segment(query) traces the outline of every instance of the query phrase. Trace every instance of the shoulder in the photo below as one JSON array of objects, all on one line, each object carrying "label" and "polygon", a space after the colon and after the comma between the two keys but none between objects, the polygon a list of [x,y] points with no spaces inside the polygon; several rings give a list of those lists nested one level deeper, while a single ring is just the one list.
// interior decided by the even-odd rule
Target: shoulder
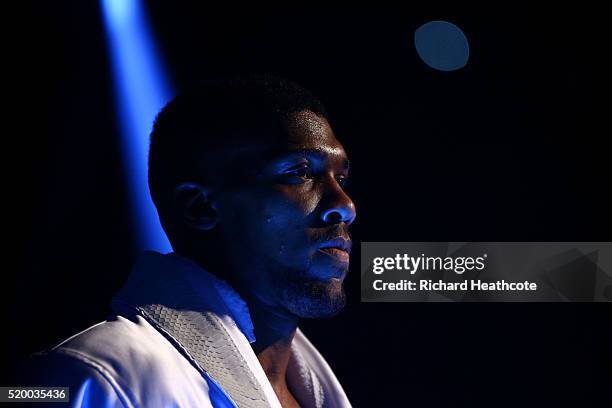
[{"label": "shoulder", "polygon": [[47,352],[51,354],[61,354],[68,355],[83,361],[93,361],[104,366],[107,370],[118,377],[122,377],[131,370],[151,369],[163,361],[175,361],[182,358],[175,348],[159,332],[140,316],[127,317],[121,316],[115,316],[105,321],[97,324],[67,339]]},{"label": "shoulder", "polygon": [[53,382],[61,386],[62,381],[80,386],[88,379],[102,385],[105,391],[113,394],[127,406],[145,406],[161,404],[174,403],[180,395],[188,394],[195,389],[203,398],[207,396],[208,385],[198,371],[178,351],[164,336],[140,316],[127,317],[117,316],[97,324],[73,336],[47,351],[34,355],[27,364],[25,369],[30,371],[28,378],[37,378],[38,384]]},{"label": "shoulder", "polygon": [[[113,379],[93,365],[87,364],[82,361],[60,353],[38,353],[33,355],[20,366],[17,375],[17,384],[21,386],[38,387],[68,387],[68,397],[70,402],[69,407],[101,406],[117,408],[132,407],[133,405],[124,392]],[[49,402],[49,407],[57,404]]]}]

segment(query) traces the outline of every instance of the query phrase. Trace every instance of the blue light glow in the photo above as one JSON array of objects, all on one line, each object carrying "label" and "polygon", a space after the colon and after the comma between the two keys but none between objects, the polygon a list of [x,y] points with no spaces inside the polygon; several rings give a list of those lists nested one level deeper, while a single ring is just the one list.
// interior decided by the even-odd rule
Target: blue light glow
[{"label": "blue light glow", "polygon": [[122,139],[121,143],[127,186],[131,202],[131,213],[137,233],[139,249],[150,249],[165,253],[171,251],[171,247],[158,219],[157,212],[151,199],[147,183],[147,158],[149,143],[149,135],[155,115],[170,100],[172,94],[159,60],[140,0],[101,0],[101,6],[109,44],[109,49],[115,83],[115,91],[119,123]]},{"label": "blue light glow", "polygon": [[417,52],[421,59],[430,67],[442,71],[453,71],[462,68],[467,64],[469,57],[469,44],[465,35],[461,29],[454,24],[444,21],[432,21],[423,25],[416,30],[414,40]]},{"label": "blue light glow", "polygon": [[91,391],[90,393],[92,380],[91,378],[87,378],[80,386],[74,397],[72,401],[72,406],[77,407],[86,408],[90,407],[91,397]]}]

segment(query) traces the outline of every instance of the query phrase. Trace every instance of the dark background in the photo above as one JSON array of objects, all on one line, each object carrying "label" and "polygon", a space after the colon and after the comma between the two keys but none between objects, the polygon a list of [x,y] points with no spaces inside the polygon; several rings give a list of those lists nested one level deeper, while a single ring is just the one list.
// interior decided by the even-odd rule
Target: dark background
[{"label": "dark background", "polygon": [[[544,13],[524,8],[488,10],[478,13],[440,7],[391,15],[265,15],[212,12],[209,7],[148,0],[147,8],[162,55],[177,90],[203,78],[238,73],[272,73],[285,76],[313,90],[327,105],[336,134],[345,145],[352,162],[350,190],[359,210],[353,231],[354,241],[611,241],[609,140],[609,104],[602,89],[608,50],[607,26],[598,20],[596,10],[571,9]],[[18,224],[14,231],[7,232],[9,256],[3,286],[3,385],[10,385],[10,370],[15,362],[103,319],[110,310],[107,302],[124,280],[137,254],[127,212],[128,200],[121,167],[111,68],[100,10],[96,1],[28,9],[20,29],[9,38],[16,52],[7,59],[17,72],[6,80],[18,90],[8,102],[17,112],[8,114],[19,126],[4,133],[4,162],[9,164],[4,202],[11,206],[3,225]],[[347,280],[350,303],[340,316],[328,321],[304,322],[303,329],[326,356],[355,407],[405,406],[611,406],[611,308],[606,304],[360,304],[358,267]],[[470,62],[457,72],[439,72],[428,67],[418,58],[413,45],[413,31],[429,20],[448,20],[462,28],[470,42]]]}]

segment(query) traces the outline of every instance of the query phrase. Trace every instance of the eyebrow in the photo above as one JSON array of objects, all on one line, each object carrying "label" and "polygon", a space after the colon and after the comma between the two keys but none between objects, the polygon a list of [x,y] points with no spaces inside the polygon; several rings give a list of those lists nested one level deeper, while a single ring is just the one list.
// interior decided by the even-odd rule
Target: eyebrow
[{"label": "eyebrow", "polygon": [[[325,160],[330,157],[332,157],[329,152],[323,149],[302,148],[298,149],[295,149],[276,152],[270,159],[277,161],[278,160],[287,160],[292,158],[301,157],[314,157],[320,160]],[[345,157],[342,161],[342,167],[347,170],[350,168],[350,163],[349,159]]]}]

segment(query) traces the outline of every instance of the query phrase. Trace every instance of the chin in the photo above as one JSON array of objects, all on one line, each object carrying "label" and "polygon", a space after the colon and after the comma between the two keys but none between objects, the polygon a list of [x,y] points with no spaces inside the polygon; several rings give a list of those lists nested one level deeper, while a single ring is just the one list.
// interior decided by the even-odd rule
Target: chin
[{"label": "chin", "polygon": [[299,318],[328,318],[337,315],[344,307],[346,303],[346,295],[343,286],[343,279],[339,278],[330,278],[324,281],[316,280],[303,281],[301,285],[292,285],[286,288],[282,292],[282,302],[287,310]]}]

